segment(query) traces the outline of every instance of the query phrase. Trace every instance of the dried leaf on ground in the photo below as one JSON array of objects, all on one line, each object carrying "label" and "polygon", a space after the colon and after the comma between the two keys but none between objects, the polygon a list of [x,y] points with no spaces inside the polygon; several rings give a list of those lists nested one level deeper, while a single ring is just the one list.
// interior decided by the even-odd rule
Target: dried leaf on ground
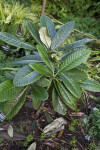
[{"label": "dried leaf on ground", "polygon": [[58,132],[59,131],[62,129],[64,129],[64,125],[67,124],[67,121],[65,120],[61,117],[56,119],[53,121],[53,122],[46,126],[43,130],[43,132],[47,135]]},{"label": "dried leaf on ground", "polygon": [[31,144],[27,150],[36,150],[36,142],[35,142]]},{"label": "dried leaf on ground", "polygon": [[10,125],[7,131],[9,136],[12,137],[13,137],[13,129],[12,125]]}]

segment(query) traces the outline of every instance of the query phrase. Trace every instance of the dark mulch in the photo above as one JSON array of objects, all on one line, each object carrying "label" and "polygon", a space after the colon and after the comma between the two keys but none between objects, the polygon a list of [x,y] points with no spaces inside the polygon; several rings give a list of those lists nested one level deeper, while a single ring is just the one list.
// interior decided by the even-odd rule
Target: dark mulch
[{"label": "dark mulch", "polygon": [[[33,136],[33,140],[30,142],[28,144],[25,148],[24,143],[23,141],[8,141],[4,140],[0,145],[0,150],[26,150],[29,146],[31,143],[36,142],[37,146],[37,150],[72,150],[72,146],[69,143],[74,135],[77,141],[76,146],[78,149],[76,150],[84,150],[86,147],[88,150],[89,143],[85,138],[86,133],[85,132],[82,126],[76,126],[74,131],[70,131],[69,129],[69,125],[71,124],[70,116],[68,115],[72,112],[71,111],[70,109],[66,115],[67,116],[62,116],[57,113],[55,113],[53,109],[50,101],[47,101],[44,108],[39,115],[39,116],[36,120],[35,117],[36,111],[30,107],[30,104],[28,108],[28,106],[24,104],[24,105],[20,110],[16,116],[11,120],[10,121],[14,129],[14,131],[18,132],[26,136],[31,135]],[[42,130],[48,123],[54,119],[59,118],[57,117],[62,117],[67,121],[67,125],[65,125],[65,128],[63,133],[61,137],[59,138],[58,139],[58,134],[54,137],[50,137],[48,136],[44,138],[41,137]],[[82,108],[80,108],[82,113],[84,111],[86,115],[86,110],[83,106]],[[4,124],[8,123],[8,121],[5,121]],[[76,118],[80,120],[80,117],[76,117]],[[79,107],[82,105],[80,104],[78,107]],[[94,101],[93,104],[94,106]],[[92,104],[92,101],[91,102]]]}]

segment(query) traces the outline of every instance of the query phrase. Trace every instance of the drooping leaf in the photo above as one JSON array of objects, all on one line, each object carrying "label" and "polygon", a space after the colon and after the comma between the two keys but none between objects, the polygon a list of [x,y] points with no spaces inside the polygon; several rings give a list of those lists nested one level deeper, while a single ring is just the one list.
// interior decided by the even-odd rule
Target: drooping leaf
[{"label": "drooping leaf", "polygon": [[96,92],[100,92],[100,83],[99,83],[96,81],[88,80],[84,80],[80,85],[82,88],[88,91]]},{"label": "drooping leaf", "polygon": [[86,61],[90,54],[90,50],[83,49],[85,50],[80,50],[73,53],[69,55],[63,60],[62,60],[58,70],[58,74],[60,72],[65,72],[72,69],[76,67],[82,63]]},{"label": "drooping leaf", "polygon": [[81,97],[81,93],[82,93],[81,89],[77,82],[70,76],[66,73],[60,73],[59,76],[65,86],[69,91],[71,93],[76,97],[79,98]]},{"label": "drooping leaf", "polygon": [[28,28],[32,35],[38,43],[38,44],[43,45],[43,43],[41,42],[38,30],[36,29],[32,22],[30,22],[27,20],[25,21]]},{"label": "drooping leaf", "polygon": [[13,82],[15,86],[25,86],[33,83],[40,79],[40,78],[43,76],[34,71],[28,66],[24,66],[24,67],[19,69],[14,78]]},{"label": "drooping leaf", "polygon": [[46,67],[44,65],[33,63],[29,64],[29,66],[34,70],[40,74],[48,76],[51,76],[52,74],[51,70],[50,70]]},{"label": "drooping leaf", "polygon": [[46,87],[50,86],[51,82],[49,79],[45,78],[42,78],[36,82],[36,85],[43,87]]},{"label": "drooping leaf", "polygon": [[35,110],[36,110],[40,107],[41,101],[41,100],[36,97],[32,89],[31,94],[32,100],[32,104]]},{"label": "drooping leaf", "polygon": [[5,101],[10,100],[16,97],[17,94],[19,93],[20,89],[19,89],[15,87],[14,88],[13,81],[12,80],[8,80],[0,84],[0,102],[4,102]]},{"label": "drooping leaf", "polygon": [[51,38],[48,36],[47,31],[45,27],[42,27],[39,31],[41,41],[45,44],[47,48],[50,48],[51,42]]},{"label": "drooping leaf", "polygon": [[61,82],[57,81],[57,87],[58,91],[57,91],[60,97],[65,104],[71,108],[71,109],[76,110],[76,100],[74,96],[71,96],[73,95],[69,92],[68,91],[65,87]]},{"label": "drooping leaf", "polygon": [[25,89],[19,93],[16,98],[14,98],[10,100],[5,103],[4,110],[3,111],[6,116],[6,119],[10,119],[16,115],[24,103],[25,102],[26,94],[26,89]]},{"label": "drooping leaf", "polygon": [[28,55],[20,58],[16,60],[11,62],[11,64],[18,65],[26,65],[30,63],[37,63],[42,62],[42,60],[40,56],[35,54],[36,55]]},{"label": "drooping leaf", "polygon": [[36,99],[43,101],[47,100],[48,98],[48,93],[45,88],[41,87],[37,85],[35,85],[34,87],[33,85],[32,91],[32,95],[34,95]]},{"label": "drooping leaf", "polygon": [[53,39],[52,43],[51,44],[51,49],[54,50],[62,44],[70,34],[72,31],[74,24],[73,20],[72,22],[67,23],[62,26],[57,32],[54,38]]},{"label": "drooping leaf", "polygon": [[25,42],[15,36],[5,32],[0,32],[0,39],[7,43],[16,47],[27,49],[32,50],[36,49],[34,46],[27,42]]},{"label": "drooping leaf", "polygon": [[84,39],[76,41],[65,46],[59,49],[59,51],[63,51],[66,50],[66,51],[75,49],[76,48],[85,43],[92,41],[92,39],[86,38],[84,38]]},{"label": "drooping leaf", "polygon": [[44,15],[42,17],[41,15],[40,22],[40,29],[42,27],[46,27],[50,35],[52,40],[53,40],[54,37],[56,33],[55,26],[53,22],[52,22],[50,18]]},{"label": "drooping leaf", "polygon": [[52,101],[53,107],[55,111],[62,115],[65,115],[67,110],[66,106],[62,101],[58,95],[55,89],[56,88],[53,88],[52,93]]},{"label": "drooping leaf", "polygon": [[72,77],[72,78],[78,82],[80,82],[87,79],[88,77],[86,73],[85,72],[75,68],[66,72]]},{"label": "drooping leaf", "polygon": [[38,44],[37,48],[40,55],[43,61],[44,62],[45,62],[48,67],[49,67],[52,72],[54,72],[54,65],[50,57],[50,56],[47,51],[43,46],[39,45]]}]

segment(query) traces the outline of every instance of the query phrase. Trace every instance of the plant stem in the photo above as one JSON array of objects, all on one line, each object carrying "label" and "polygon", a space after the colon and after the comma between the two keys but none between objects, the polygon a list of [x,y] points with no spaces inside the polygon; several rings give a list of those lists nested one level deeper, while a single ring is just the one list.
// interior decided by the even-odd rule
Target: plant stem
[{"label": "plant stem", "polygon": [[45,101],[43,101],[41,105],[37,111],[36,114],[36,118],[38,118],[41,111],[45,104]]},{"label": "plant stem", "polygon": [[43,0],[42,10],[41,15],[41,16],[44,15],[46,3],[46,0]]}]

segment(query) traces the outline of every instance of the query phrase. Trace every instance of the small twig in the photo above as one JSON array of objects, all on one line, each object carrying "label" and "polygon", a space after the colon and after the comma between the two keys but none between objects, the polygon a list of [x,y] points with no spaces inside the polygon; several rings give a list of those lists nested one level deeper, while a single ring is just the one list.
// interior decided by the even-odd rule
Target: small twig
[{"label": "small twig", "polygon": [[43,101],[41,105],[37,111],[36,114],[36,118],[38,118],[41,111],[45,104],[45,101]]},{"label": "small twig", "polygon": [[80,146],[82,150],[84,150],[84,149],[81,144],[77,141],[78,145]]},{"label": "small twig", "polygon": [[44,15],[46,3],[46,0],[43,0],[42,10],[41,15],[41,16]]}]

